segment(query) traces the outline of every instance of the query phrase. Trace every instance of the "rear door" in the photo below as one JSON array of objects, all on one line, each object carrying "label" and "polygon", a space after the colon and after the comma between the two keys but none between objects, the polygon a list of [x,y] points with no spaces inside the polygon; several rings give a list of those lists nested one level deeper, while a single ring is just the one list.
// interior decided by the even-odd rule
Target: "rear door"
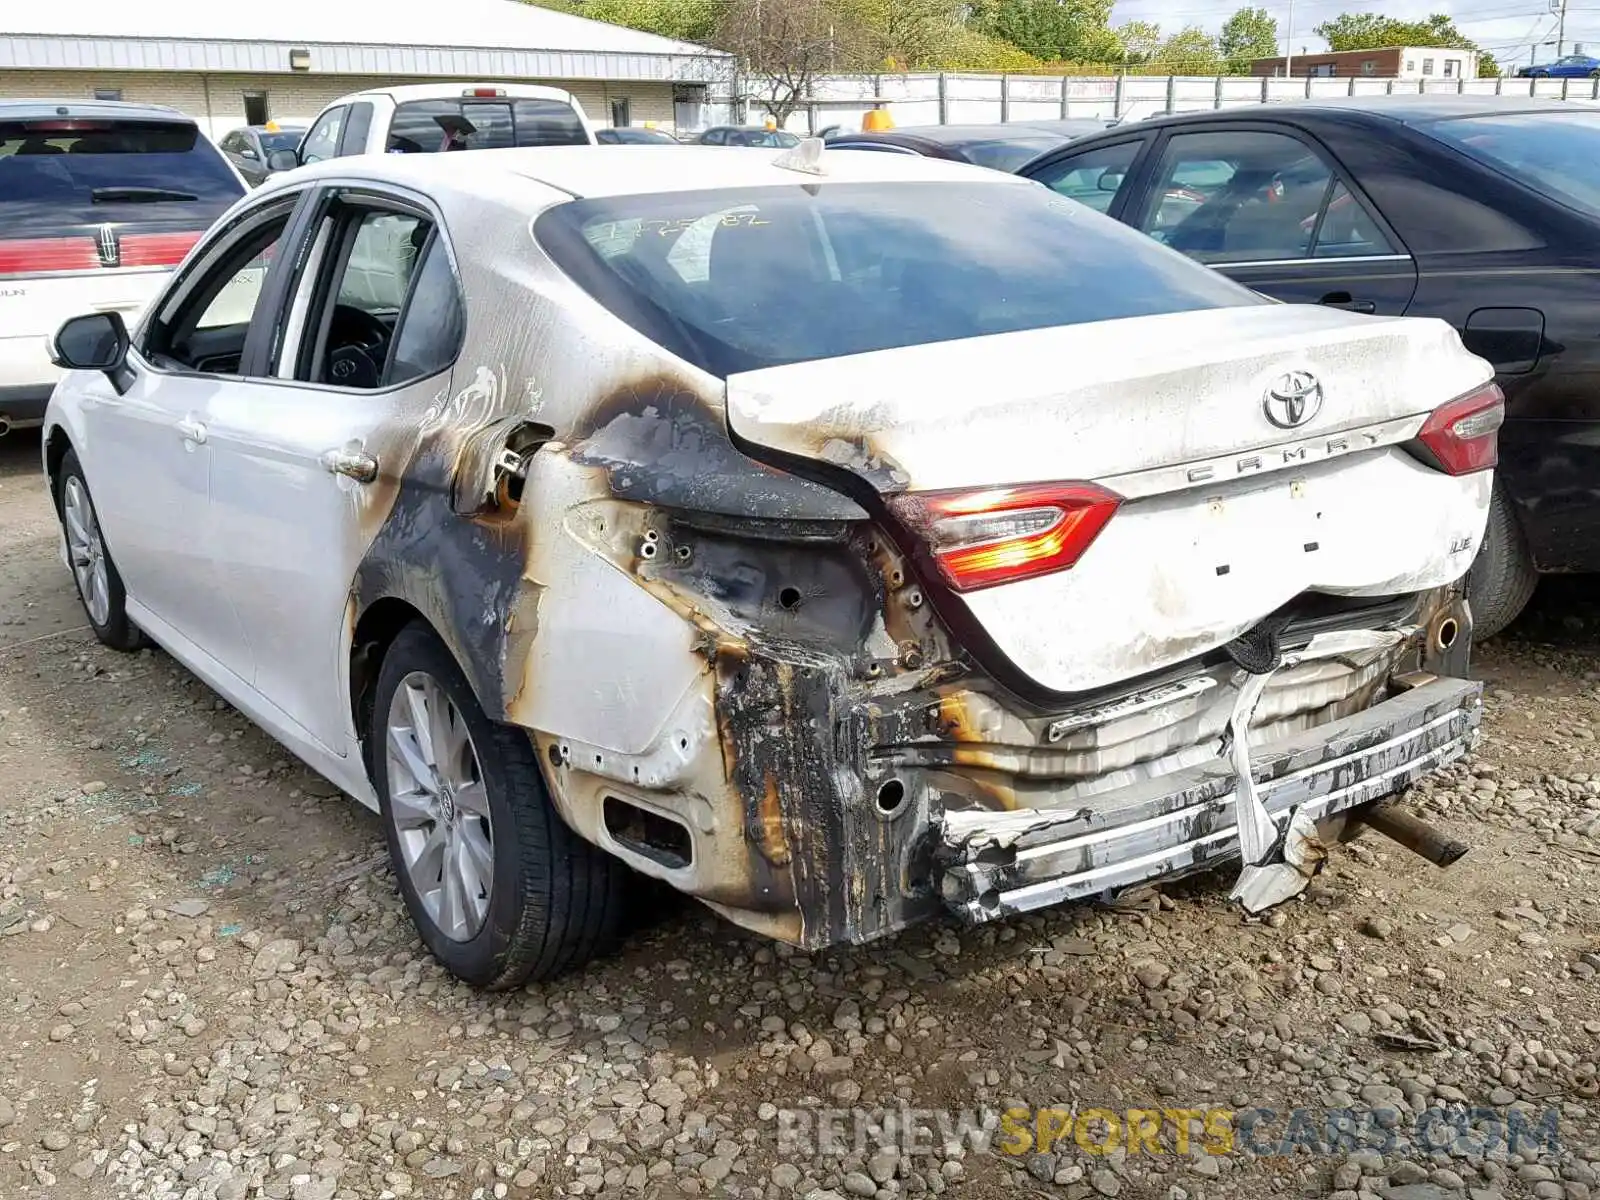
[{"label": "rear door", "polygon": [[371,539],[374,507],[393,494],[408,464],[380,449],[378,434],[449,386],[449,373],[463,336],[465,307],[438,215],[413,200],[362,192],[332,192],[316,212],[310,246],[280,322],[282,349],[273,362],[265,354],[248,368],[257,376],[249,390],[217,390],[204,414],[213,461],[211,523],[220,586],[240,618],[251,651],[250,677],[258,693],[320,745],[341,756],[348,750],[347,607],[355,571]]},{"label": "rear door", "polygon": [[1322,147],[1288,126],[1231,124],[1169,130],[1155,150],[1155,162],[1120,217],[1159,241],[1225,273],[1246,286],[1285,302],[1318,303],[1362,313],[1398,315],[1405,313],[1417,286],[1416,263],[1348,176]]},{"label": "rear door", "polygon": [[43,339],[68,318],[92,311],[121,311],[129,325],[207,228],[246,190],[220,152],[187,120],[52,117],[38,120],[0,120],[0,387],[50,386],[59,375],[46,359]]}]

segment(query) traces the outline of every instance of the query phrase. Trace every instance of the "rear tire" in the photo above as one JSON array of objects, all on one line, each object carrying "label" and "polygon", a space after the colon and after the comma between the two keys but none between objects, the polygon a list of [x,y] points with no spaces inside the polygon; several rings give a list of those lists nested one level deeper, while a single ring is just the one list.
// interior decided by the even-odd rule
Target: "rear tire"
[{"label": "rear tire", "polygon": [[614,946],[624,913],[626,866],[571,832],[549,798],[533,743],[524,731],[489,721],[451,654],[429,628],[416,621],[395,637],[380,668],[370,729],[373,778],[400,892],[426,946],[451,973],[470,984],[496,990],[516,988],[529,980],[546,980],[577,967]]},{"label": "rear tire", "polygon": [[107,547],[92,498],[75,450],[68,449],[62,459],[57,472],[55,502],[67,544],[69,563],[84,612],[99,642],[121,652],[136,652],[149,644],[145,634],[127,616],[125,587]]},{"label": "rear tire", "polygon": [[1501,486],[1495,483],[1484,541],[1468,575],[1467,596],[1472,611],[1474,640],[1481,641],[1498,635],[1518,617],[1534,593],[1537,583],[1537,573],[1525,540],[1510,503]]}]

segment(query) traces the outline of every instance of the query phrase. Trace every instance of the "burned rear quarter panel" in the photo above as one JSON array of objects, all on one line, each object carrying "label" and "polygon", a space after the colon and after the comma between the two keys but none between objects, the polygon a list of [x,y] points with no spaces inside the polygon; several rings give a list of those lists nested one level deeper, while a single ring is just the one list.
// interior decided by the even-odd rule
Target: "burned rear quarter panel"
[{"label": "burned rear quarter panel", "polygon": [[[372,448],[382,465],[381,479],[358,495],[366,551],[355,573],[350,611],[358,657],[362,619],[380,600],[399,599],[419,611],[448,643],[489,715],[602,754],[647,756],[668,731],[698,745],[715,738],[704,634],[691,615],[630,582],[608,548],[626,510],[659,506],[728,521],[852,522],[865,516],[850,500],[819,486],[756,463],[736,452],[727,436],[721,381],[681,363],[608,313],[562,275],[538,248],[531,229],[537,213],[566,196],[532,181],[507,176],[467,193],[438,194],[467,306],[466,336],[456,367],[426,402],[385,430]],[[534,444],[521,504],[496,504],[494,462],[507,444]],[[357,693],[373,668],[357,668],[351,685]],[[690,746],[678,745],[671,756],[682,763]]]}]

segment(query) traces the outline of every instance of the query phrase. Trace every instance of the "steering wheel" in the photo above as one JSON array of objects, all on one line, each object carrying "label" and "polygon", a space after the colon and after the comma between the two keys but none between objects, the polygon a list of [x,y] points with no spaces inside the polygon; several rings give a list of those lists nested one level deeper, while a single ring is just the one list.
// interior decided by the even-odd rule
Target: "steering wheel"
[{"label": "steering wheel", "polygon": [[326,382],[340,386],[370,389],[378,386],[382,365],[387,356],[387,344],[391,335],[387,326],[373,314],[350,305],[335,305],[329,331],[329,352]]}]

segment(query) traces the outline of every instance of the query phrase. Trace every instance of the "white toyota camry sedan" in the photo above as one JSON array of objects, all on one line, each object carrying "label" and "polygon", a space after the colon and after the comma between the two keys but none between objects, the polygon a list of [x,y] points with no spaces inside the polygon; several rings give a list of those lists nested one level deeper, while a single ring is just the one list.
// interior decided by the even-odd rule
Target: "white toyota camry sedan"
[{"label": "white toyota camry sedan", "polygon": [[321,774],[382,815],[399,888],[427,946],[461,979],[501,988],[570,968],[613,940],[634,872],[659,878],[746,927],[808,948],[875,938],[942,911],[979,922],[1238,860],[1235,897],[1253,912],[1296,893],[1357,820],[1394,832],[1442,864],[1455,852],[1384,805],[1476,737],[1481,689],[1466,678],[1472,618],[1457,588],[1483,534],[1502,406],[1489,369],[1443,324],[1272,303],[1035,183],[930,159],[829,152],[811,141],[791,151],[606,147],[340,159],[277,177],[235,205],[202,240],[132,332],[111,312],[68,320],[52,343],[65,376],[48,407],[44,454],[71,571],[98,638],[123,650],[154,640]]}]

